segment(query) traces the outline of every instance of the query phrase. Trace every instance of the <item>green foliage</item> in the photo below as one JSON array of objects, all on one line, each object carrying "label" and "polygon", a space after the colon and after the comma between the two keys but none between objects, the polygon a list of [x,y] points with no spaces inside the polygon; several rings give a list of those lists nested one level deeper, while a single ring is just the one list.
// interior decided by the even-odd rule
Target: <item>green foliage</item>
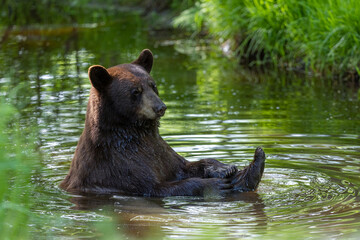
[{"label": "green foliage", "polygon": [[276,65],[291,67],[309,68],[314,71],[325,74],[350,72],[355,73],[360,61],[360,50],[359,46],[360,36],[360,2],[355,0],[342,1],[338,0],[322,0],[318,1],[306,0],[246,0],[242,1],[232,0],[200,0],[194,7],[183,12],[175,21],[175,26],[183,26],[199,31],[201,27],[198,20],[198,15],[206,16],[201,19],[211,35],[223,41],[230,39],[234,41],[241,58],[252,59],[252,64],[272,63]]},{"label": "green foliage", "polygon": [[0,145],[1,149],[0,154],[0,239],[20,239],[27,238],[28,234],[28,223],[32,215],[30,212],[31,200],[31,193],[34,187],[31,181],[31,175],[34,168],[34,160],[39,156],[34,153],[34,146],[26,140],[26,129],[20,129],[17,125],[15,120],[17,119],[16,110],[7,104],[0,102],[0,127],[1,131],[0,136]]},{"label": "green foliage", "polygon": [[204,22],[204,15],[201,8],[201,5],[197,2],[195,5],[183,11],[178,17],[173,20],[173,25],[176,27],[181,27],[193,31],[197,33],[200,32],[202,26]]}]

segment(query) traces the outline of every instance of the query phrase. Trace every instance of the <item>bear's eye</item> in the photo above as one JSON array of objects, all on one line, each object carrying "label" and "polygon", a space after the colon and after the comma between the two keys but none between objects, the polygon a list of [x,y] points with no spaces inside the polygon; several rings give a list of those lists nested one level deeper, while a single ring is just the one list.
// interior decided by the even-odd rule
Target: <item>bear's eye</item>
[{"label": "bear's eye", "polygon": [[156,84],[155,83],[151,83],[151,86],[155,93],[158,94],[158,90]]},{"label": "bear's eye", "polygon": [[133,89],[131,93],[132,95],[132,96],[136,97],[140,95],[141,93],[141,89],[137,88],[135,89]]}]

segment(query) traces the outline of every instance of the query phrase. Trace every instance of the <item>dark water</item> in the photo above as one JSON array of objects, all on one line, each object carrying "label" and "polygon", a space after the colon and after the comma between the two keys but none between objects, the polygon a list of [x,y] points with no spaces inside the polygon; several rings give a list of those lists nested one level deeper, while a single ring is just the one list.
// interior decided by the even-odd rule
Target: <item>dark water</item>
[{"label": "dark water", "polygon": [[[332,81],[287,73],[250,71],[209,50],[206,43],[190,41],[178,34],[149,30],[143,20],[136,16],[123,16],[121,20],[104,24],[86,24],[75,26],[34,26],[23,29],[16,28],[1,45],[0,60],[1,66],[0,73],[1,95],[15,96],[14,102],[21,110],[22,125],[26,126],[37,125],[37,138],[43,157],[40,163],[43,170],[34,173],[33,180],[37,186],[34,190],[35,205],[32,210],[39,217],[30,227],[34,236],[57,238],[97,238],[103,233],[110,235],[117,232],[124,237],[181,238],[199,238],[258,239],[291,238],[338,239],[359,238],[360,218],[359,172],[360,168],[360,102],[357,88],[350,82]],[[58,185],[67,173],[78,139],[82,131],[90,85],[87,76],[87,68],[93,64],[100,64],[107,67],[134,60],[143,48],[150,48],[156,56],[152,75],[156,81],[162,98],[169,108],[161,121],[161,134],[174,149],[190,160],[213,157],[240,167],[247,165],[257,146],[262,146],[267,154],[266,169],[257,193],[243,193],[219,199],[188,197],[149,198],[116,196],[73,196],[59,189]]]}]

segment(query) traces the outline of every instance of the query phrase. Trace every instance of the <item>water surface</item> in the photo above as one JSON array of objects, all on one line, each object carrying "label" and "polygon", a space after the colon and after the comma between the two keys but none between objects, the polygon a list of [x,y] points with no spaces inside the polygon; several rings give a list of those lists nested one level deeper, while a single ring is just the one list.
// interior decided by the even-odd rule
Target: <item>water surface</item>
[{"label": "water surface", "polygon": [[[175,34],[149,30],[143,20],[137,15],[126,15],[117,21],[100,24],[86,24],[74,26],[30,26],[24,29],[15,29],[1,46],[0,59],[2,66],[0,70],[1,95],[15,95],[14,103],[20,108],[23,126],[37,126],[37,140],[43,157],[40,161],[42,171],[34,173],[36,205],[31,209],[40,219],[29,226],[34,236],[57,238],[96,238],[102,234],[98,222],[107,222],[105,229],[118,232],[125,237],[182,238],[208,237],[233,239],[284,238],[346,239],[359,237],[360,219],[359,175],[360,165],[360,103],[356,86],[351,82],[324,79],[283,72],[267,71],[250,71],[212,51],[204,41],[196,42]],[[82,131],[90,85],[87,76],[87,68],[95,63],[107,67],[135,60],[143,48],[150,48],[155,55],[152,75],[157,83],[161,97],[168,107],[166,114],[162,119],[160,131],[165,140],[178,152],[191,161],[211,157],[242,167],[249,163],[257,146],[262,146],[267,154],[266,166],[263,179],[256,193],[241,193],[222,198],[181,197],[151,198],[119,196],[79,196],[68,194],[57,187],[67,173],[79,137]]]}]

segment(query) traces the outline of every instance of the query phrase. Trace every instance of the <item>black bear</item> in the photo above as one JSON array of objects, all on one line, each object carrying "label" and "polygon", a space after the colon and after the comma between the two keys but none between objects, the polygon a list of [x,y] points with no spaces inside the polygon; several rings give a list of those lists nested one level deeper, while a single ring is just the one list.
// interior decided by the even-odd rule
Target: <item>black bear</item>
[{"label": "black bear", "polygon": [[181,195],[185,196],[202,195],[208,190],[222,194],[230,193],[234,191],[255,191],[260,181],[264,170],[265,160],[265,152],[260,148],[256,149],[253,161],[245,169],[239,170],[233,165],[226,165],[214,159],[205,159],[194,162],[188,161],[174,151],[161,137],[158,130],[160,117],[164,115],[166,106],[159,97],[155,81],[150,75],[153,63],[153,56],[150,50],[144,49],[136,60],[129,64],[121,64],[107,69],[99,65],[91,66],[88,72],[92,86],[88,103],[84,130],[79,140],[71,165],[69,173],[59,186],[67,191],[79,193],[119,194],[149,196],[168,196]]}]

